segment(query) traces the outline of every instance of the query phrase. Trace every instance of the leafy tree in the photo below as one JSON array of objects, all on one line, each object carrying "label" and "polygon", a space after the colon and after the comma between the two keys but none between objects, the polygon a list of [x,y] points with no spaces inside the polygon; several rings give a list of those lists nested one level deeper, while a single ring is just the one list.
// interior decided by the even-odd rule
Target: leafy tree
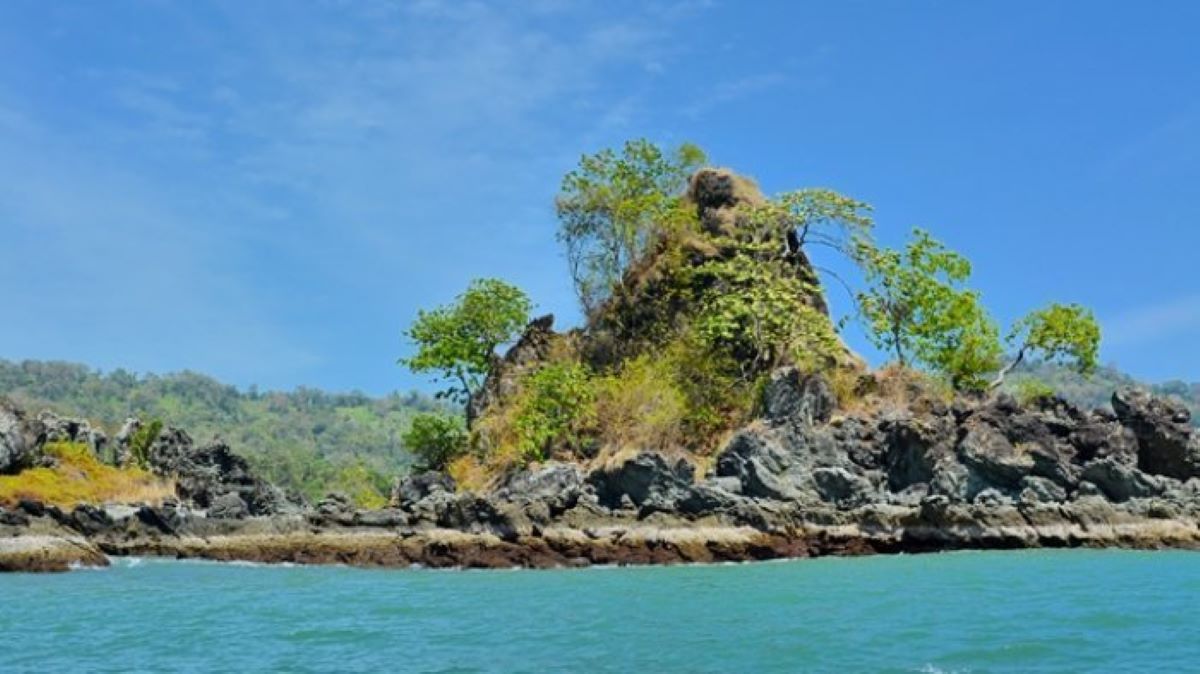
[{"label": "leafy tree", "polygon": [[420,311],[416,320],[406,334],[418,347],[415,355],[400,361],[416,373],[433,372],[451,384],[437,396],[451,399],[468,405],[476,394],[491,366],[497,347],[516,338],[527,323],[532,306],[526,295],[517,287],[496,279],[479,279],[471,282],[467,290],[451,304],[428,311]]},{"label": "leafy tree", "polygon": [[807,246],[823,246],[851,256],[854,250],[854,241],[869,235],[873,227],[873,221],[869,214],[872,206],[828,189],[808,188],[784,193],[753,209],[750,214],[751,230],[759,240],[765,238],[778,241],[789,238],[789,249],[793,253]]},{"label": "leafy tree", "polygon": [[855,254],[870,287],[859,295],[860,310],[865,318],[869,337],[878,348],[894,353],[899,364],[904,367],[914,360],[948,377],[956,388],[976,389],[984,387],[983,375],[998,368],[1001,350],[997,328],[982,306],[978,293],[963,287],[971,272],[970,262],[934,239],[925,231],[916,229],[912,240],[903,251],[878,248],[861,237],[855,242]]},{"label": "leafy tree", "polygon": [[418,458],[418,468],[425,470],[444,470],[449,463],[466,451],[468,440],[467,430],[460,416],[431,413],[423,413],[414,417],[410,428],[403,436],[404,442]]},{"label": "leafy tree", "polygon": [[1098,364],[1098,354],[1101,335],[1099,325],[1091,311],[1077,304],[1052,304],[1047,307],[1030,313],[1015,324],[1008,337],[1009,343],[1016,348],[1016,354],[1012,362],[1003,368],[992,384],[992,389],[1001,386],[1007,376],[1033,354],[1040,354],[1043,361],[1070,363],[1080,374],[1087,375],[1094,371]]},{"label": "leafy tree", "polygon": [[557,238],[565,247],[572,276],[580,302],[589,314],[607,297],[630,264],[644,254],[660,233],[692,216],[683,207],[682,194],[691,173],[707,161],[704,152],[693,144],[684,144],[669,153],[646,139],[627,141],[619,154],[610,149],[582,157],[577,168],[564,177],[556,203],[560,226]]}]

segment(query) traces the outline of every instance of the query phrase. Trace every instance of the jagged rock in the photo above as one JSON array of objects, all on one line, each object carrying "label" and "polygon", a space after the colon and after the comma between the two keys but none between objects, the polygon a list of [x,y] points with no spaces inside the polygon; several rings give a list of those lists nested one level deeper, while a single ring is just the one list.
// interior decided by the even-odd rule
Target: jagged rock
[{"label": "jagged rock", "polygon": [[80,504],[62,521],[65,525],[87,536],[93,536],[106,530],[113,526],[114,521],[104,509],[88,504]]},{"label": "jagged rock", "polygon": [[749,497],[779,500],[792,500],[799,496],[799,488],[794,478],[788,474],[794,460],[790,453],[772,436],[760,429],[751,427],[735,434],[717,459],[717,476],[722,477],[736,478],[741,486],[740,492]]},{"label": "jagged rock", "polygon": [[889,487],[897,493],[914,484],[927,483],[933,480],[937,465],[952,457],[951,433],[939,419],[930,419],[926,424],[906,416],[896,417],[892,416],[884,419],[881,425],[886,439],[886,451],[883,462],[888,475]]},{"label": "jagged rock", "polygon": [[434,471],[429,471],[424,473],[406,476],[396,481],[393,486],[390,501],[390,506],[405,508],[435,493],[444,492],[454,493],[456,486],[454,482],[447,474]]},{"label": "jagged rock", "polygon": [[1113,501],[1122,502],[1134,498],[1141,498],[1160,495],[1163,491],[1163,484],[1153,476],[1147,474],[1136,468],[1120,462],[1112,457],[1093,461],[1084,466],[1081,477],[1096,486],[1106,496]]},{"label": "jagged rock", "polygon": [[1131,388],[1123,388],[1115,393],[1112,400],[1113,409],[1121,422],[1133,432],[1138,442],[1138,468],[1147,473],[1166,476],[1180,480],[1200,476],[1200,443],[1193,438],[1193,430],[1190,424],[1190,413],[1183,405],[1167,399],[1155,397],[1143,391]]},{"label": "jagged rock", "polygon": [[0,474],[14,474],[37,464],[41,454],[40,449],[45,437],[45,430],[40,421],[28,419],[24,412],[6,398],[0,397]]},{"label": "jagged rock", "polygon": [[824,467],[813,470],[812,477],[818,493],[824,501],[836,504],[843,507],[856,507],[872,501],[876,495],[876,490],[871,481],[866,478],[839,467]]},{"label": "jagged rock", "polygon": [[1017,488],[1023,477],[1029,474],[1034,465],[1033,457],[1017,450],[1004,435],[994,428],[985,424],[973,424],[968,427],[958,447],[959,456],[963,462],[981,482],[982,487],[993,486],[1010,489]]},{"label": "jagged rock", "polygon": [[232,492],[239,496],[246,505],[250,514],[255,516],[280,513],[295,509],[282,491],[254,475],[245,459],[238,455],[223,441],[218,440],[197,449],[187,433],[179,429],[167,428],[162,431],[149,450],[150,467],[157,473],[175,478],[178,495],[202,508],[210,508],[217,497]]},{"label": "jagged rock", "polygon": [[317,511],[326,514],[348,513],[353,512],[355,508],[353,500],[346,494],[341,492],[329,492],[317,503]]},{"label": "jagged rock", "polygon": [[92,427],[87,420],[63,417],[48,411],[43,411],[37,417],[44,429],[45,442],[66,442],[86,445],[93,454],[98,457],[104,456],[108,442],[107,436],[101,431]]},{"label": "jagged rock", "polygon": [[246,502],[236,492],[229,492],[213,498],[209,506],[207,513],[210,518],[221,519],[242,519],[250,514],[250,510]]},{"label": "jagged rock", "polygon": [[1012,504],[1012,499],[996,488],[989,487],[982,490],[975,496],[973,502],[977,505],[993,508],[1005,506]]},{"label": "jagged rock", "polygon": [[10,511],[0,506],[0,526],[21,527],[27,527],[30,523],[30,517],[24,513],[16,511]]},{"label": "jagged rock", "polygon": [[794,367],[785,367],[772,372],[763,394],[764,415],[767,420],[774,422],[790,421],[807,425],[823,424],[829,421],[837,404],[837,399],[827,379],[820,375],[803,375]]},{"label": "jagged rock", "polygon": [[1067,492],[1062,486],[1047,478],[1035,476],[1025,476],[1021,482],[1022,490],[1019,497],[1021,501],[1040,503],[1064,502],[1067,498]]},{"label": "jagged rock", "polygon": [[126,419],[121,428],[114,437],[115,454],[112,458],[112,462],[116,465],[127,465],[132,462],[133,458],[131,455],[130,443],[132,439],[142,427],[142,422],[133,416]]},{"label": "jagged rock", "polygon": [[593,471],[586,480],[594,487],[601,504],[611,508],[619,507],[622,497],[628,497],[634,506],[655,509],[670,510],[674,503],[688,499],[694,480],[695,468],[687,460],[680,459],[672,463],[660,454],[652,452],[641,452],[619,459]]}]

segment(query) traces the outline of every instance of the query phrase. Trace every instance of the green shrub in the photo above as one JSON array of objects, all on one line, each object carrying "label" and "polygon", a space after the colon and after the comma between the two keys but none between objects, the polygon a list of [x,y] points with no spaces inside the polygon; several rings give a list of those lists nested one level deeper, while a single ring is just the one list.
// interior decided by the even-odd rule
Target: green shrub
[{"label": "green shrub", "polygon": [[1022,405],[1030,405],[1039,401],[1053,397],[1056,393],[1055,389],[1042,380],[1032,377],[1023,377],[1013,383],[1013,393]]},{"label": "green shrub", "polygon": [[595,391],[586,368],[578,363],[551,363],[529,374],[522,383],[522,391],[513,420],[519,453],[527,460],[542,461],[550,455],[555,447],[576,448],[580,445],[585,431],[594,417]]},{"label": "green shrub", "polygon": [[421,413],[414,417],[410,428],[403,436],[404,443],[418,459],[417,468],[423,470],[444,470],[448,463],[466,451],[468,438],[465,425],[461,417],[432,413]]},{"label": "green shrub", "polygon": [[149,468],[150,451],[154,441],[160,436],[163,426],[163,422],[157,418],[138,428],[128,440],[130,458],[137,467],[144,470]]}]

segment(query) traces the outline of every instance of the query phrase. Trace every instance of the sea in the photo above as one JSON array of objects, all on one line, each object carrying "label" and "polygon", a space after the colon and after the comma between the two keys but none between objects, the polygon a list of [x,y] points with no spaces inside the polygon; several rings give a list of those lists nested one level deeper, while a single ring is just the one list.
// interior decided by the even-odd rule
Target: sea
[{"label": "sea", "polygon": [[54,575],[0,574],[0,672],[1056,672],[1200,672],[1200,553],[1109,551],[1019,551],[837,558],[733,565],[486,571],[279,566],[133,558],[115,559],[111,568]]}]

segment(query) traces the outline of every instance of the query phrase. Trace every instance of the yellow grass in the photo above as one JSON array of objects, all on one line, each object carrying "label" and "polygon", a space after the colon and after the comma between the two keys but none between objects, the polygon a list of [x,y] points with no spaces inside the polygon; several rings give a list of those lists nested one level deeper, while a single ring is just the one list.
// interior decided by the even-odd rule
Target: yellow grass
[{"label": "yellow grass", "polygon": [[55,468],[37,468],[26,470],[16,475],[0,477],[0,504],[12,506],[22,499],[29,499],[64,508],[71,508],[80,503],[105,503],[109,502],[157,504],[175,493],[173,482],[157,477],[146,471],[135,468],[117,468],[103,464],[84,445],[69,443],[51,443],[46,446],[45,452],[57,458],[59,462]]}]

